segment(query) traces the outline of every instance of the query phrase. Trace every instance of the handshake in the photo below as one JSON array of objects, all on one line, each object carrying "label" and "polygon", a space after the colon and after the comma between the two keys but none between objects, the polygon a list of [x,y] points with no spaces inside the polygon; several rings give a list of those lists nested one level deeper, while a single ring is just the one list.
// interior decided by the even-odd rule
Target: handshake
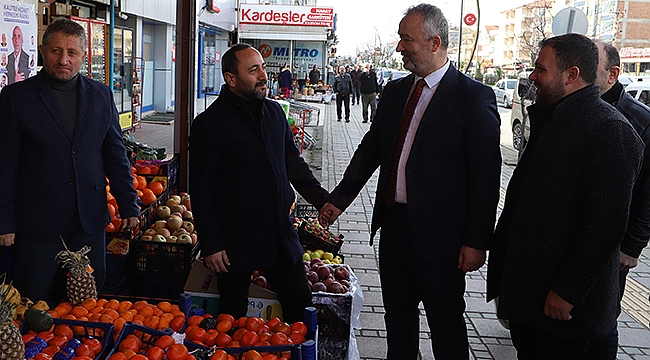
[{"label": "handshake", "polygon": [[328,202],[320,209],[318,219],[319,223],[324,227],[328,227],[336,221],[342,212],[342,211],[332,204]]}]

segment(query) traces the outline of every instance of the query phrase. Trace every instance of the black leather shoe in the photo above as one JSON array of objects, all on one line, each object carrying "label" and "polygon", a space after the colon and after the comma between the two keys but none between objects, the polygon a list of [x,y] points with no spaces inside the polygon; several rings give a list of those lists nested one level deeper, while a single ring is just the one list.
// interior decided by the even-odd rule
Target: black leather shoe
[{"label": "black leather shoe", "polygon": [[346,119],[345,122],[348,123],[351,121],[348,119]]},{"label": "black leather shoe", "polygon": [[368,121],[367,120],[363,120],[362,123],[367,123]]},{"label": "black leather shoe", "polygon": [[339,119],[337,119],[338,122],[342,122],[341,121],[340,117]]}]

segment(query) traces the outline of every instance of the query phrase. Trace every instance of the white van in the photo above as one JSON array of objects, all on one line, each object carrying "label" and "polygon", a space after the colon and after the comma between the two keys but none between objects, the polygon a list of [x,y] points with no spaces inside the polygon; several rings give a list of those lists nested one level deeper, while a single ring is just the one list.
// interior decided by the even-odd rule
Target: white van
[{"label": "white van", "polygon": [[631,82],[625,89],[625,91],[637,100],[646,105],[646,106],[650,106],[650,82]]},{"label": "white van", "polygon": [[530,131],[528,115],[526,108],[535,102],[536,93],[536,89],[533,83],[529,78],[529,76],[532,72],[532,70],[527,70],[518,74],[515,89],[513,96],[511,116],[511,126],[513,137],[513,147],[521,154],[526,144]]}]

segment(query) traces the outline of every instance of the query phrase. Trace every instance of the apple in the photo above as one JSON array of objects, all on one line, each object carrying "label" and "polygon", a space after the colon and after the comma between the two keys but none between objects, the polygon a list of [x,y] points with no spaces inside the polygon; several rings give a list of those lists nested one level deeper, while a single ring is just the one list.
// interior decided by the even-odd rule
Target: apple
[{"label": "apple", "polygon": [[323,279],[322,282],[324,284],[327,286],[329,286],[331,283],[336,282],[333,278],[328,278],[330,277]]},{"label": "apple", "polygon": [[152,236],[150,235],[142,235],[140,238],[140,240],[145,241],[150,241],[152,240]]},{"label": "apple", "polygon": [[179,204],[182,200],[182,197],[178,195],[172,195],[171,194],[170,199],[172,199],[178,202]]},{"label": "apple", "polygon": [[187,234],[183,234],[177,237],[177,243],[184,244],[192,244],[192,238]]},{"label": "apple", "polygon": [[252,282],[256,285],[265,288],[267,288],[267,281],[264,276],[260,275],[255,278],[254,278]]},{"label": "apple", "polygon": [[328,292],[335,293],[344,293],[343,288],[341,284],[339,282],[333,281],[327,287]]},{"label": "apple", "polygon": [[192,244],[196,244],[198,241],[198,236],[196,232],[192,232],[190,235],[192,242]]},{"label": "apple", "polygon": [[152,226],[153,229],[157,231],[158,230],[162,228],[167,228],[167,221],[165,220],[157,220]]},{"label": "apple", "polygon": [[177,241],[177,237],[173,235],[169,235],[171,236],[167,237],[167,242],[174,243],[178,242]]},{"label": "apple", "polygon": [[254,278],[258,277],[258,276],[262,275],[261,271],[260,270],[256,270],[252,272],[250,277],[251,281],[252,282]]},{"label": "apple", "polygon": [[329,266],[323,265],[316,269],[316,272],[321,280],[327,279],[330,275],[331,274],[331,270]]},{"label": "apple", "polygon": [[178,212],[172,212],[171,216],[175,216],[180,217],[182,218],[182,214]]},{"label": "apple", "polygon": [[327,287],[321,282],[317,282],[313,284],[312,289],[313,292],[317,292],[322,291],[320,292],[325,292],[327,291]]},{"label": "apple", "polygon": [[339,282],[344,286],[348,288],[349,290],[350,286],[351,286],[349,281],[347,280],[340,280]]},{"label": "apple", "polygon": [[179,192],[179,194],[178,195],[182,198],[186,198],[184,197],[189,196],[189,193],[185,192]]},{"label": "apple", "polygon": [[172,207],[175,205],[178,205],[182,202],[179,200],[174,199],[171,197],[166,201],[165,205],[166,205],[171,208]]},{"label": "apple", "polygon": [[176,229],[180,228],[183,223],[183,222],[182,218],[174,215],[170,215],[166,222],[168,228],[172,230],[176,230]]},{"label": "apple", "polygon": [[315,264],[316,263],[320,264],[321,266],[322,264],[322,260],[319,258],[312,258],[310,261],[311,265]]},{"label": "apple", "polygon": [[349,273],[348,269],[344,266],[338,266],[334,271],[334,275],[337,280],[345,280],[349,279]]},{"label": "apple", "polygon": [[192,222],[188,221],[183,221],[181,227],[179,227],[185,229],[188,233],[192,233],[194,230],[194,225]]},{"label": "apple", "polygon": [[171,208],[165,205],[161,205],[156,211],[157,216],[161,219],[166,220],[171,214]]},{"label": "apple", "polygon": [[319,278],[316,272],[309,270],[306,274],[308,280],[313,284],[314,284],[319,281]]},{"label": "apple", "polygon": [[182,215],[183,218],[186,219],[192,220],[193,218],[193,213],[189,210],[187,210],[183,212]]},{"label": "apple", "polygon": [[173,235],[177,237],[183,234],[190,234],[185,229],[181,227],[173,231],[172,234]]},{"label": "apple", "polygon": [[163,235],[157,234],[158,235],[154,235],[152,239],[153,242],[165,242],[167,241],[165,237]]},{"label": "apple", "polygon": [[171,206],[171,212],[177,212],[182,214],[183,212],[187,210],[184,205],[180,204],[176,205]]},{"label": "apple", "polygon": [[188,196],[182,198],[182,203],[190,212],[192,208],[191,206],[191,203],[189,195],[186,195]]},{"label": "apple", "polygon": [[170,230],[166,228],[162,228],[157,230],[157,234],[163,235],[166,238],[168,238],[171,234]]},{"label": "apple", "polygon": [[148,228],[150,229],[146,229],[143,233],[144,235],[148,235],[148,236],[152,237],[157,234],[157,230],[153,228]]}]

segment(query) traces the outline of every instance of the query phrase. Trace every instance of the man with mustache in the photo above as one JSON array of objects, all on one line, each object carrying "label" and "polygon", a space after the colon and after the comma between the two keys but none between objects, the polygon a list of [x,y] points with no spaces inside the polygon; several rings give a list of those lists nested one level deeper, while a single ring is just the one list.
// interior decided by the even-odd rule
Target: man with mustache
[{"label": "man with mustache", "polygon": [[504,206],[495,231],[488,264],[487,301],[499,296],[497,313],[500,318],[509,320],[511,337],[519,359],[589,359],[588,350],[590,343],[610,333],[615,326],[619,312],[619,257],[621,240],[626,232],[634,183],[640,170],[644,144],[623,114],[600,98],[600,87],[596,85],[599,56],[598,48],[589,38],[579,34],[566,34],[542,40],[534,70],[529,77],[536,85],[536,103],[528,107],[531,129],[529,141],[509,182]]},{"label": "man with mustache", "polygon": [[[140,213],[117,113],[111,90],[107,86],[78,74],[86,55],[87,40],[83,27],[69,19],[59,19],[49,25],[43,36],[40,49],[43,59],[43,69],[37,75],[5,87],[0,96],[0,126],[2,130],[0,142],[0,227],[0,246],[15,246],[16,266],[14,284],[22,294],[32,299],[48,299],[57,303],[63,299],[66,289],[51,289],[58,266],[54,255],[63,250],[62,237],[70,250],[76,251],[85,245],[92,247],[89,255],[98,291],[103,286],[105,270],[105,228],[110,221],[105,188],[108,180],[122,219],[121,230],[136,227]],[[35,211],[46,204],[56,207],[55,211]]]},{"label": "man with mustache", "polygon": [[197,231],[201,233],[201,250],[206,266],[216,272],[220,296],[219,313],[229,313],[236,318],[247,315],[248,293],[251,272],[261,270],[278,295],[283,311],[283,319],[288,322],[302,321],[304,307],[311,305],[311,295],[302,260],[303,251],[293,226],[290,210],[295,198],[293,188],[318,209],[327,202],[329,195],[314,176],[293,142],[293,136],[285,115],[279,104],[267,98],[267,75],[263,59],[259,51],[247,44],[236,44],[222,56],[222,71],[225,82],[217,100],[193,121],[190,136],[190,188]]},{"label": "man with mustache", "polygon": [[494,92],[488,87],[469,78],[454,68],[447,56],[448,24],[440,9],[430,4],[421,4],[408,9],[399,25],[397,51],[402,54],[405,68],[414,73],[386,85],[373,122],[346,169],[343,179],[330,196],[330,202],[322,208],[319,220],[326,224],[335,220],[353,201],[378,167],[379,173],[371,229],[371,240],[380,227],[379,264],[388,343],[388,359],[414,359],[418,358],[421,301],[426,312],[435,359],[463,360],[469,358],[467,331],[464,316],[465,273],[479,269],[483,265],[495,220],[499,194],[501,159],[499,141],[500,122]]}]

